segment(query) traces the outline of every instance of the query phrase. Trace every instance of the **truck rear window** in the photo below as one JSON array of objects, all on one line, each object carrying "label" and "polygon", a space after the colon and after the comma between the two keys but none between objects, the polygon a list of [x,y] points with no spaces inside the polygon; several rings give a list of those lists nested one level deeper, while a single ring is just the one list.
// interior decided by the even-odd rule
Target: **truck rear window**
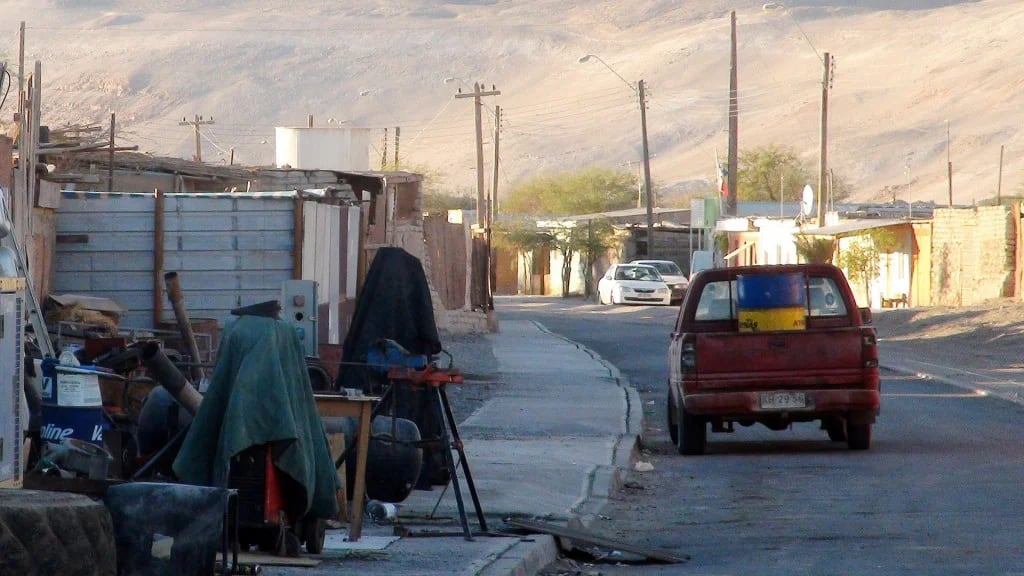
[{"label": "truck rear window", "polygon": [[[723,280],[706,283],[703,288],[694,316],[694,321],[718,321],[735,319],[737,315],[737,294],[736,281]],[[848,311],[841,292],[831,277],[812,277],[808,279],[806,304],[808,317],[845,317]]]}]

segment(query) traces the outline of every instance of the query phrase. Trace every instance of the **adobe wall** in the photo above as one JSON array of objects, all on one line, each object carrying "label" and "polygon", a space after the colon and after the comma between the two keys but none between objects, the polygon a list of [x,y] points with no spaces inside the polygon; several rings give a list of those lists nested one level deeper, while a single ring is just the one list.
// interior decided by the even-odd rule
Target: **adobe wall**
[{"label": "adobe wall", "polygon": [[969,305],[979,303],[989,299],[1013,295],[1015,267],[1016,234],[1012,208],[1004,206],[937,209],[934,213],[932,240],[931,304],[936,305]]}]

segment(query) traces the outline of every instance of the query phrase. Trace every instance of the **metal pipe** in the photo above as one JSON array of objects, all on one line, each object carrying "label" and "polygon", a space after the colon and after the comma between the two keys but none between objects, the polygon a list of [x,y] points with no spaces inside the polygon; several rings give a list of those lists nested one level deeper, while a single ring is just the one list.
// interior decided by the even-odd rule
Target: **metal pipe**
[{"label": "metal pipe", "polygon": [[195,416],[202,401],[202,395],[193,387],[179,370],[169,360],[158,343],[150,341],[143,345],[141,357],[142,362],[153,379],[167,390],[191,415]]},{"label": "metal pipe", "polygon": [[187,347],[191,360],[190,369],[193,381],[200,382],[204,376],[203,370],[200,364],[202,360],[200,356],[192,327],[185,304],[179,281],[177,272],[169,272],[164,275],[167,291],[184,343]]}]

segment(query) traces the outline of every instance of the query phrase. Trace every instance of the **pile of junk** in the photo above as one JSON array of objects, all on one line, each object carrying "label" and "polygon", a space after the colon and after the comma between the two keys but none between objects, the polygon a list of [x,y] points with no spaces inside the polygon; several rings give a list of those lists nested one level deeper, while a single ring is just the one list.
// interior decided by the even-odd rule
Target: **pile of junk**
[{"label": "pile of junk", "polygon": [[[437,367],[442,350],[422,263],[399,248],[378,250],[363,284],[338,362],[329,367],[308,342],[309,320],[316,315],[316,283],[288,280],[280,298],[236,309],[222,330],[215,323],[204,333],[189,318],[177,273],[165,274],[166,292],[176,316],[177,332],[127,331],[77,320],[59,320],[57,357],[43,357],[38,346],[26,345],[25,386],[30,415],[27,436],[33,440],[24,488],[79,492],[102,498],[113,520],[119,574],[241,573],[245,565],[237,560],[240,552],[293,556],[323,552],[326,530],[347,521],[345,509],[363,510],[363,500],[402,503],[414,490],[449,484],[455,474],[450,446],[444,446],[446,401],[441,405],[420,386],[402,385],[418,373],[438,372],[458,381],[449,354],[446,368]],[[359,418],[321,416],[317,403],[325,394],[372,400],[371,434],[365,443],[365,478],[356,479]],[[58,297],[55,308],[91,308],[110,316],[100,305]],[[357,507],[353,501],[356,485],[366,487]]]}]

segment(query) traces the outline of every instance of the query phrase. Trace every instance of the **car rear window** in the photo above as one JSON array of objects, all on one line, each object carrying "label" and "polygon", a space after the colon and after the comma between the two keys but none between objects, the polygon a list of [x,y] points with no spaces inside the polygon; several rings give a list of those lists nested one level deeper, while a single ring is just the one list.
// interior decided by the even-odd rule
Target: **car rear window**
[{"label": "car rear window", "polygon": [[[703,286],[694,317],[694,321],[717,321],[737,318],[737,292],[735,280],[722,280],[707,283]],[[848,310],[840,290],[833,279],[828,277],[810,277],[807,286],[807,317],[847,317]]]}]

